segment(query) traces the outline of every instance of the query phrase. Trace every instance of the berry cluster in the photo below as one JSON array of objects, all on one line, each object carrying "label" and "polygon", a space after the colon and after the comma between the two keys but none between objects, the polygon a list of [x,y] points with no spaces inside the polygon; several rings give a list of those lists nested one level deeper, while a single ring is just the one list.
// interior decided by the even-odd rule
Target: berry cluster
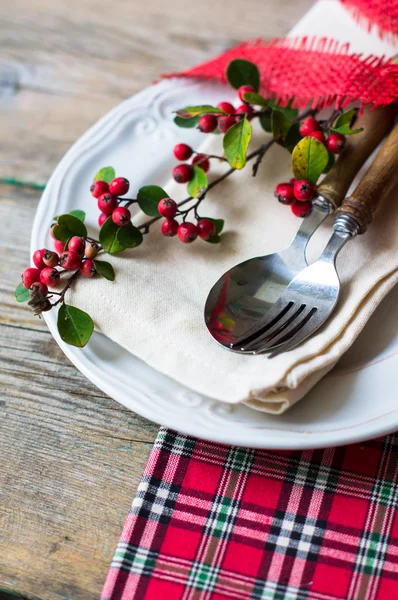
[{"label": "berry cluster", "polygon": [[281,183],[276,186],[275,195],[279,202],[286,205],[289,205],[294,215],[300,217],[305,217],[311,212],[312,206],[311,200],[314,197],[316,188],[311,183],[306,180],[297,180],[293,178],[287,183]]},{"label": "berry cluster", "polygon": [[127,206],[120,206],[121,202],[126,201],[129,206],[133,201],[121,199],[121,196],[124,196],[128,191],[130,186],[128,179],[121,177],[117,177],[108,184],[106,181],[99,180],[94,182],[90,189],[92,194],[97,200],[98,207],[101,212],[98,219],[98,224],[101,228],[110,215],[115,224],[121,227],[128,225],[131,220],[131,213]]},{"label": "berry cluster", "polygon": [[[316,193],[316,186],[304,179],[300,180],[293,178],[287,183],[281,183],[276,186],[275,192],[275,196],[280,203],[291,206],[292,213],[299,217],[305,217],[311,212],[312,206],[312,201]],[[327,128],[327,123],[318,122],[314,117],[310,116],[302,121],[299,130],[302,137],[311,137],[324,144],[330,154],[340,154],[345,146],[345,136],[336,132],[332,132],[326,137],[325,132]]]},{"label": "berry cluster", "polygon": [[332,154],[337,155],[341,153],[345,144],[345,136],[336,132],[331,132],[326,139],[326,136],[322,123],[318,122],[314,117],[308,117],[300,124],[300,134],[304,137],[309,136],[316,139],[326,146],[327,150]]},{"label": "berry cluster", "polygon": [[54,292],[49,293],[49,287],[56,288],[61,281],[62,274],[74,272],[88,278],[92,278],[97,272],[93,261],[101,248],[96,242],[88,241],[83,237],[73,236],[69,239],[67,245],[55,239],[51,228],[50,233],[54,240],[55,252],[46,248],[35,250],[32,259],[35,267],[27,268],[22,275],[22,283],[24,287],[30,290],[31,302],[34,307],[36,314],[49,310],[59,302],[52,304],[49,299],[58,294],[63,300],[67,287],[62,293]]},{"label": "berry cluster", "polygon": [[[222,110],[224,114],[205,114],[200,117],[198,121],[198,129],[204,133],[212,133],[217,132],[224,134],[234,125],[245,117],[250,120],[255,114],[254,108],[244,100],[244,94],[256,92],[251,85],[244,85],[237,90],[239,99],[242,103],[236,109],[230,102],[224,101],[220,102],[216,107]],[[191,165],[185,162],[176,166],[172,171],[172,175],[177,183],[185,184],[192,180],[194,174],[193,165],[199,165],[206,173],[210,167],[209,155],[202,154],[194,152],[191,147],[183,143],[175,145],[174,152],[175,158],[180,161],[187,161],[195,154],[191,161]],[[222,160],[224,157],[215,157]]]},{"label": "berry cluster", "polygon": [[158,210],[161,216],[166,217],[162,223],[161,228],[162,234],[167,237],[174,237],[176,234],[183,243],[190,243],[196,240],[198,236],[206,241],[210,240],[216,233],[216,227],[212,220],[205,218],[198,218],[196,225],[194,223],[185,221],[179,224],[175,217],[179,215],[185,216],[190,211],[179,211],[177,203],[172,198],[163,198],[158,205]]}]

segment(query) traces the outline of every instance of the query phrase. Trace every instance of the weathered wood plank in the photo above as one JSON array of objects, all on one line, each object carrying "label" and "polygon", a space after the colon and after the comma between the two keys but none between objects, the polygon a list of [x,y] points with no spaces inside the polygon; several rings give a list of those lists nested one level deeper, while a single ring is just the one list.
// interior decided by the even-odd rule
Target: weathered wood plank
[{"label": "weathered wood plank", "polygon": [[19,0],[12,3],[12,10],[0,9],[0,26],[2,49],[0,69],[0,127],[4,143],[0,148],[0,176],[45,183],[57,162],[78,136],[118,101],[147,86],[165,72],[172,72],[207,59],[244,38],[261,36],[268,38],[284,34],[308,8],[310,0],[275,0],[260,8],[257,0],[249,0],[241,7],[236,7],[228,0],[189,7],[177,2],[165,4],[154,0],[115,5],[104,0],[85,2],[50,3],[46,0]]}]

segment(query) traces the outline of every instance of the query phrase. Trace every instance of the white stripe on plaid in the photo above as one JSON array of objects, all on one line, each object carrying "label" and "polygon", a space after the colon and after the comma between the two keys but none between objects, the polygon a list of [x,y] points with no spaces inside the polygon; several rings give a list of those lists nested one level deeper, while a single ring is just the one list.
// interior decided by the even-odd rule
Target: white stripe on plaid
[{"label": "white stripe on plaid", "polygon": [[[120,569],[125,569],[132,573],[154,577],[164,580],[185,582],[194,563],[189,560],[147,550],[124,543],[119,543],[111,566]],[[273,595],[284,593],[283,600],[306,600],[311,585],[304,586],[300,589],[293,586],[262,580],[224,569],[218,569],[218,579],[213,592],[223,592],[240,600],[260,600],[264,598],[270,600],[275,597],[280,600],[281,596]],[[313,600],[335,600],[334,596],[317,592],[310,595]],[[180,571],[169,569],[170,565],[180,567]],[[233,585],[240,586],[238,591]],[[198,565],[198,570],[204,565]],[[207,568],[212,571],[211,566]]]},{"label": "white stripe on plaid", "polygon": [[[388,545],[388,538],[393,521],[392,514],[397,507],[398,489],[395,476],[395,482],[386,478],[392,459],[394,463],[394,475],[397,473],[396,455],[392,454],[395,444],[395,439],[392,435],[385,439],[382,457],[380,462],[378,475],[374,482],[374,487],[370,497],[369,510],[365,524],[363,534],[358,545],[358,552],[355,562],[355,571],[352,578],[349,592],[353,598],[357,598],[364,578],[369,579],[366,583],[366,590],[364,600],[375,600],[377,593],[378,578],[385,562]],[[382,519],[385,528],[381,531],[377,531],[375,525],[379,512],[384,510],[388,513]]]}]

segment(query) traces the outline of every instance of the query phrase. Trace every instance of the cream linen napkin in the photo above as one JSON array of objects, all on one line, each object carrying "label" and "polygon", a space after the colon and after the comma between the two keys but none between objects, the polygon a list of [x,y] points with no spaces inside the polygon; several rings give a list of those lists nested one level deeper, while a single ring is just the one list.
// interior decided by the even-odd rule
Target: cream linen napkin
[{"label": "cream linen napkin", "polygon": [[[206,216],[225,219],[226,223],[221,245],[212,245],[199,240],[188,246],[179,242],[177,238],[163,238],[157,224],[140,247],[111,258],[116,274],[113,284],[101,278],[91,280],[89,294],[85,282],[79,282],[71,296],[71,303],[88,311],[93,318],[97,329],[152,366],[199,393],[230,403],[245,402],[255,409],[280,414],[306,394],[333,366],[354,341],[381,300],[398,280],[398,215],[397,190],[381,207],[367,233],[348,243],[339,256],[338,269],[342,284],[341,298],[333,317],[318,333],[292,352],[279,356],[271,361],[265,356],[244,356],[228,352],[211,339],[204,324],[203,307],[209,290],[222,273],[242,260],[275,251],[284,247],[290,242],[301,221],[274,199],[273,192],[276,184],[290,178],[290,155],[282,148],[275,146],[265,156],[256,178],[252,178],[250,166],[235,174],[209,193],[201,211]],[[316,233],[309,245],[309,258],[316,259],[331,234],[333,220],[329,219]],[[186,197],[185,188],[172,182],[165,186],[169,195],[177,200]],[[315,10],[313,19],[306,22],[307,32],[315,31],[323,11]],[[212,161],[211,179],[225,171],[225,165]],[[214,137],[207,148],[209,152],[221,153],[220,139]],[[357,40],[373,39],[350,22]],[[252,148],[262,142],[256,133]],[[334,4],[322,1],[318,6]],[[137,216],[136,222],[142,222],[142,216]],[[350,19],[347,13],[343,12],[344,19]]]}]

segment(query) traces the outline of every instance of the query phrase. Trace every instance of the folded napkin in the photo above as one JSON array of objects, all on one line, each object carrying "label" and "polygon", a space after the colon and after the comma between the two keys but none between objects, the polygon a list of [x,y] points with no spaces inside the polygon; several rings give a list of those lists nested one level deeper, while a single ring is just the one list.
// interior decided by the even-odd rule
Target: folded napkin
[{"label": "folded napkin", "polygon": [[[91,314],[97,329],[152,366],[199,393],[230,403],[245,402],[254,408],[276,414],[282,413],[310,390],[333,366],[354,341],[379,303],[398,280],[398,206],[396,190],[379,210],[367,233],[348,243],[339,256],[338,269],[342,284],[341,297],[333,317],[319,332],[293,351],[269,361],[266,356],[244,356],[228,352],[211,339],[204,324],[203,309],[209,289],[225,271],[243,260],[276,251],[288,245],[301,221],[274,199],[274,185],[291,177],[290,154],[275,144],[264,158],[256,178],[252,178],[250,166],[227,179],[208,194],[201,210],[203,216],[225,219],[226,223],[221,245],[212,245],[199,240],[188,246],[161,236],[159,223],[155,225],[140,247],[111,258],[116,274],[116,281],[112,283],[100,278],[90,281],[90,294],[84,282],[79,282],[71,295],[71,302]],[[306,17],[304,31],[296,28],[295,33],[313,33],[321,22],[325,34],[325,22],[336,25],[336,16],[325,19],[324,7],[335,3],[322,2]],[[309,245],[309,259],[317,258],[331,234],[333,220],[329,219],[315,234]],[[367,52],[372,51],[372,40],[378,49],[380,42],[351,23],[348,30],[353,32],[354,50],[367,45]],[[165,187],[171,197],[181,201],[186,195],[185,187],[170,181]],[[220,137],[212,136],[204,150],[218,154],[222,153]],[[212,161],[211,178],[215,178],[225,170],[225,164]],[[252,149],[264,141],[264,134],[256,133],[252,143]],[[135,222],[142,222],[142,215],[138,215]],[[345,19],[350,19],[340,6]]]},{"label": "folded napkin", "polygon": [[266,600],[366,600],[392,600],[398,598],[398,518],[396,514],[398,439],[396,435],[360,444],[323,450],[281,453],[219,445],[161,429],[139,486],[112,562],[101,596],[102,600]]}]

